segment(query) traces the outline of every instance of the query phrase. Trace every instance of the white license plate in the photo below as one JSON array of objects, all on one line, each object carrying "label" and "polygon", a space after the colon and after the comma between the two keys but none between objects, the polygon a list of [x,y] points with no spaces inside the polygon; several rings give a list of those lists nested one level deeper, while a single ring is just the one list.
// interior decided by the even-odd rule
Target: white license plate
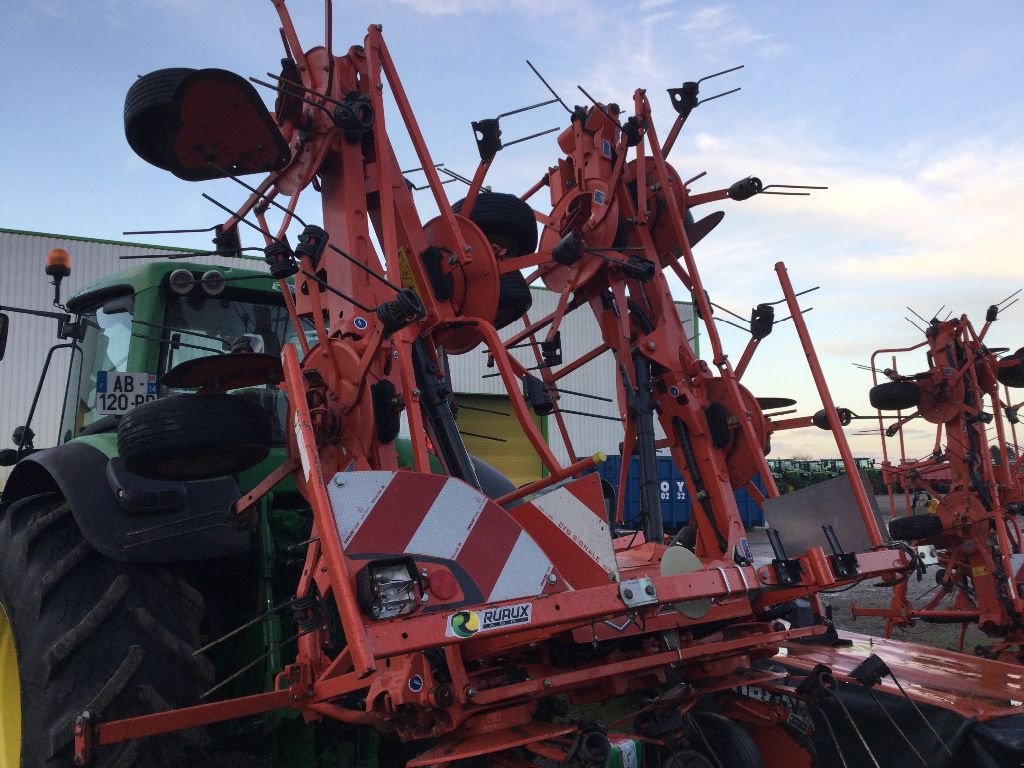
[{"label": "white license plate", "polygon": [[111,371],[98,371],[97,376],[96,413],[103,415],[121,415],[146,402],[157,399],[157,378],[155,374]]}]

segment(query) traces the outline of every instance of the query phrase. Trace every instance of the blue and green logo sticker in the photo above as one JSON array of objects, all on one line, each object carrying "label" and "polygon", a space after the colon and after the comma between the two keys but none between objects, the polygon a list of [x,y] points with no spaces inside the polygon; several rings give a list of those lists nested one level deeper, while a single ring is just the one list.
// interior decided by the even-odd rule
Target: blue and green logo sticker
[{"label": "blue and green logo sticker", "polygon": [[532,623],[532,603],[521,603],[515,605],[490,608],[478,611],[459,611],[449,616],[446,629],[446,636],[465,639],[473,636],[480,632],[485,632]]}]

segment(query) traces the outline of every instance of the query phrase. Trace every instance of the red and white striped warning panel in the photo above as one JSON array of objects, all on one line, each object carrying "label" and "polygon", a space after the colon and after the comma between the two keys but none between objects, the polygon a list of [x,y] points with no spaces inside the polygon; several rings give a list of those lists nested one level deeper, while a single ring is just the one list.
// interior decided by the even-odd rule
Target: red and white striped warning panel
[{"label": "red and white striped warning panel", "polygon": [[560,574],[576,589],[609,583],[611,577],[619,578],[616,558],[607,522],[604,516],[604,502],[598,475],[591,474],[536,497],[509,510],[511,516],[528,530],[543,550],[557,566]]},{"label": "red and white striped warning panel", "polygon": [[345,552],[348,556],[405,554],[449,560],[470,577],[485,603],[539,595],[560,582],[551,560],[528,533],[499,506],[463,481],[446,476],[402,471],[357,471],[338,473],[328,485],[332,508]]}]

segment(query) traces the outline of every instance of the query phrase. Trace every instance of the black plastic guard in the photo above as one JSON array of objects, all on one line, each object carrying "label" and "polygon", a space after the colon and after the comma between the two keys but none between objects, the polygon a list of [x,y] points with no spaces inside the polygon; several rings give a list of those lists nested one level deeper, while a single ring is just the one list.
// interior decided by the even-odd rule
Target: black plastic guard
[{"label": "black plastic guard", "polygon": [[[18,463],[4,489],[3,504],[36,493],[58,489],[69,502],[77,524],[88,543],[103,555],[114,560],[132,562],[175,562],[200,560],[241,554],[250,551],[250,536],[231,512],[231,505],[242,495],[232,477],[192,482],[174,483],[147,480],[115,466],[108,475],[109,458],[100,451],[86,444],[74,442],[34,453]],[[145,504],[146,497],[163,499],[163,503]],[[117,493],[120,489],[128,510],[119,502]]]}]

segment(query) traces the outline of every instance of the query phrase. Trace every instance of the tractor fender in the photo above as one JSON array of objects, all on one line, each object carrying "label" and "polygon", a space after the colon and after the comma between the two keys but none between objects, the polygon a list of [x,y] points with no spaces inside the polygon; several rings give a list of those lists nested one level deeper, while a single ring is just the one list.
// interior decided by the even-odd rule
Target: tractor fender
[{"label": "tractor fender", "polygon": [[127,472],[118,460],[89,442],[75,441],[29,454],[16,465],[4,489],[0,509],[25,496],[56,490],[69,502],[76,522],[87,542],[102,555],[117,561],[162,563],[198,560],[242,554],[250,551],[250,535],[231,510],[231,505],[242,495],[231,476],[193,482],[174,482],[151,480]]}]

